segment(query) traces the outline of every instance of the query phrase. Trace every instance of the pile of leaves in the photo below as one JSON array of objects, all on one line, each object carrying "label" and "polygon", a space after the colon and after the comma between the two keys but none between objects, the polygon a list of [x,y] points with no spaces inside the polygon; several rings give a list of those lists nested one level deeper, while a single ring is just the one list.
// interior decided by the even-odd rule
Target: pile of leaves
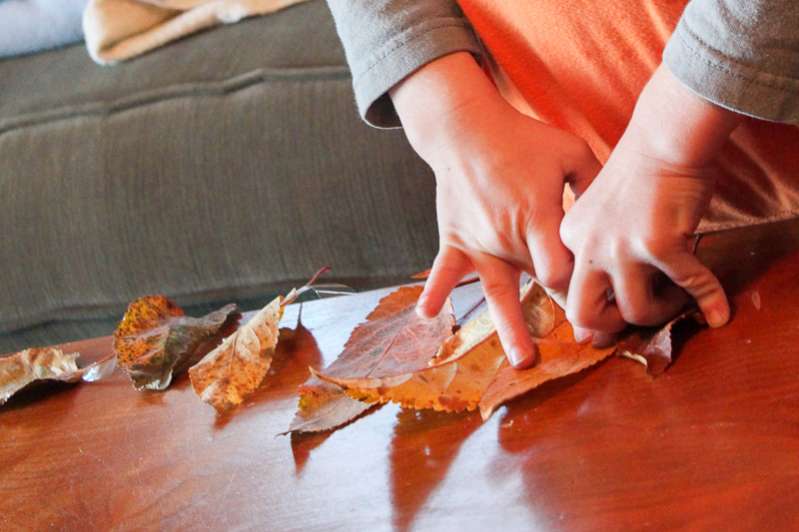
[{"label": "pile of leaves", "polygon": [[[387,295],[352,333],[339,356],[326,369],[309,368],[309,379],[299,387],[298,409],[287,433],[326,431],[340,427],[384,403],[395,402],[406,408],[456,412],[478,410],[486,420],[500,405],[548,381],[579,372],[616,353],[644,363],[652,375],[662,372],[671,363],[673,326],[696,315],[687,311],[659,329],[635,329],[617,345],[603,349],[576,342],[566,315],[540,285],[530,281],[520,293],[526,324],[538,347],[539,361],[530,369],[518,370],[509,365],[487,310],[458,325],[450,300],[435,319],[420,318],[414,310],[423,288],[419,286],[404,286]],[[113,337],[113,354],[81,369],[78,365],[79,355],[54,348],[30,349],[0,359],[0,405],[21,390],[43,381],[92,382],[108,376],[119,365],[137,390],[166,391],[177,375],[187,371],[195,394],[221,414],[234,408],[265,383],[280,337],[279,324],[285,307],[309,289],[326,269],[319,270],[305,286],[275,298],[242,326],[236,305],[227,305],[202,317],[188,317],[175,303],[161,295],[141,297],[130,304]]]},{"label": "pile of leaves", "polygon": [[540,285],[531,282],[522,290],[521,301],[527,326],[538,347],[539,359],[530,369],[518,370],[508,364],[492,321],[486,310],[457,328],[451,303],[433,320],[419,318],[414,309],[422,290],[421,286],[403,287],[385,297],[352,333],[342,352],[332,364],[321,370],[313,370],[310,379],[300,387],[297,413],[287,432],[314,432],[334,429],[351,421],[376,405],[394,401],[406,408],[456,412],[479,409],[484,421],[502,404],[527,392],[548,381],[579,372],[615,354],[631,358],[645,364],[651,375],[657,375],[670,364],[672,353],[672,331],[675,324],[695,315],[689,312],[682,314],[661,328],[636,329],[616,346],[596,348],[589,344],[575,342],[572,328],[563,311]]}]

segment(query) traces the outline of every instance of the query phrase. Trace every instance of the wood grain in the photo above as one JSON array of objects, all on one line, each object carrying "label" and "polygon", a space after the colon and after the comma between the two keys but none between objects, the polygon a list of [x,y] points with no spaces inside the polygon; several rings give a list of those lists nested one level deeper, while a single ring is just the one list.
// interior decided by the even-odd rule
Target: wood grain
[{"label": "wood grain", "polygon": [[[334,433],[295,438],[275,436],[287,428],[295,409],[295,387],[306,379],[308,365],[318,366],[333,359],[351,331],[386,290],[305,304],[301,326],[278,349],[271,382],[232,415],[221,419],[194,395],[184,375],[165,393],[136,393],[120,372],[98,384],[49,388],[15,398],[0,411],[0,530],[55,529],[458,530],[603,529],[796,529],[799,524],[799,262],[799,223],[788,222],[706,237],[700,248],[734,294],[735,318],[729,326],[716,330],[702,329],[685,341],[672,368],[653,381],[636,362],[616,358],[575,376],[550,383],[501,409],[483,424],[478,414],[455,415],[404,411],[390,404]],[[92,361],[110,349],[105,337],[72,345]],[[455,308],[469,309],[479,296],[479,287],[460,288]],[[287,328],[296,326],[296,306],[283,319]]]}]

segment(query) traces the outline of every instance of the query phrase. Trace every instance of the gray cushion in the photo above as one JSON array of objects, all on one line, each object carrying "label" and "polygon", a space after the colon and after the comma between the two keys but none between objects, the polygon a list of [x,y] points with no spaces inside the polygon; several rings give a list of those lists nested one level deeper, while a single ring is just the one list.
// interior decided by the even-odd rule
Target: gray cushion
[{"label": "gray cushion", "polygon": [[0,351],[106,333],[130,300],[145,293],[167,293],[186,306],[258,298],[298,283],[325,263],[334,267],[334,278],[362,287],[393,282],[428,265],[435,251],[434,181],[428,168],[413,154],[400,132],[373,131],[357,119],[343,55],[325,4],[317,0],[274,14],[197,35],[125,64],[109,68],[94,66],[80,46],[0,62],[0,261],[5,265],[0,291]]}]

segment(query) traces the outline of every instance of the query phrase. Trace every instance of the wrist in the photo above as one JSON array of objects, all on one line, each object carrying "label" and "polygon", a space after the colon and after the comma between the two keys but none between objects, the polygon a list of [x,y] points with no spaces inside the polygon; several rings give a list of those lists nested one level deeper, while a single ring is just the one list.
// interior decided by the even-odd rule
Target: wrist
[{"label": "wrist", "polygon": [[469,52],[457,52],[437,59],[420,68],[392,88],[389,92],[408,139],[414,149],[426,160],[446,138],[462,126],[463,113],[474,113],[476,108],[494,104],[496,99],[501,98],[497,90]]},{"label": "wrist", "polygon": [[742,115],[720,107],[702,98],[686,87],[662,64],[647,84],[639,98],[632,117],[623,137],[623,142],[630,143],[645,155],[674,166],[692,168],[703,168],[710,163],[742,119]]}]

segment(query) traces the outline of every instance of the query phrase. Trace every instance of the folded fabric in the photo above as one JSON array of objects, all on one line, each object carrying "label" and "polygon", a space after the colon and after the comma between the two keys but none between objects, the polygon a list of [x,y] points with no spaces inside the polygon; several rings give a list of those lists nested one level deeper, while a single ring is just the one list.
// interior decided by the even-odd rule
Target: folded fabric
[{"label": "folded fabric", "polygon": [[87,48],[92,59],[101,64],[113,64],[142,54],[182,37],[220,24],[235,23],[246,17],[267,14],[307,0],[89,0],[83,18],[83,26]]},{"label": "folded fabric", "polygon": [[81,19],[86,0],[0,0],[0,58],[36,52],[73,43],[82,40]]}]

